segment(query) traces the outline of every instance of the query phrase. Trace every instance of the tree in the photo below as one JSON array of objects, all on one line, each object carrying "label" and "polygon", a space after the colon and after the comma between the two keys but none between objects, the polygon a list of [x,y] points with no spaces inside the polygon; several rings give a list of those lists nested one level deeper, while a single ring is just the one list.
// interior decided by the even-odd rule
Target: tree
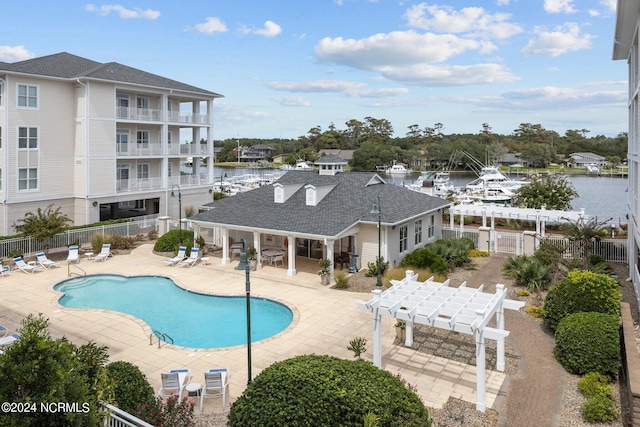
[{"label": "tree", "polygon": [[[48,331],[48,320],[41,315],[37,316],[30,315],[22,322],[21,337],[0,356],[0,401],[4,402],[36,405],[37,410],[6,415],[0,418],[0,425],[21,426],[102,426],[102,414],[99,410],[99,400],[110,402],[108,390],[110,385],[101,380],[107,376],[103,372],[107,356],[105,347],[99,347],[91,343],[79,348],[65,339],[53,339]],[[77,411],[62,411],[56,410],[49,412],[40,410],[40,404],[57,404],[58,402],[77,403]]]},{"label": "tree", "polygon": [[578,253],[586,268],[589,268],[589,258],[593,245],[601,240],[602,235],[606,233],[605,229],[609,220],[598,221],[594,218],[586,222],[582,221],[569,221],[569,223],[562,226],[563,231],[571,243],[578,245],[579,249]]},{"label": "tree", "polygon": [[67,215],[63,214],[60,206],[53,210],[53,204],[46,207],[44,211],[39,207],[35,214],[31,212],[26,212],[24,218],[17,220],[18,224],[14,224],[14,228],[17,233],[33,237],[36,241],[45,243],[45,249],[48,249],[51,239],[56,235],[65,231],[72,221]]},{"label": "tree", "polygon": [[541,209],[544,205],[547,209],[554,210],[568,210],[570,207],[570,203],[578,194],[569,182],[567,177],[562,175],[546,174],[545,175],[537,174],[532,177],[530,183],[523,186],[515,191],[515,195],[516,203],[527,208]]}]

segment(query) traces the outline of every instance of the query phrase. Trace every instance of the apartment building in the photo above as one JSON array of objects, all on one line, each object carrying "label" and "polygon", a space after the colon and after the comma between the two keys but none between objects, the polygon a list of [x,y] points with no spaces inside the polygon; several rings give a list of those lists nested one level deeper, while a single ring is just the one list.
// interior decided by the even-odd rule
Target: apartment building
[{"label": "apartment building", "polygon": [[640,51],[639,44],[640,0],[618,0],[616,22],[614,37],[613,60],[626,60],[628,67],[628,112],[629,118],[628,141],[628,194],[627,207],[629,219],[628,224],[628,254],[629,276],[633,281],[637,299],[640,306],[640,274],[639,270],[640,240],[640,181],[640,89]]},{"label": "apartment building", "polygon": [[114,62],[101,63],[67,53],[60,53],[14,63],[0,63],[0,233],[7,236],[14,233],[13,224],[27,212],[52,204],[73,219],[75,226],[107,219],[156,214],[177,218],[180,205],[183,211],[192,205],[196,208],[211,198],[210,190],[214,181],[213,102],[222,95]]}]

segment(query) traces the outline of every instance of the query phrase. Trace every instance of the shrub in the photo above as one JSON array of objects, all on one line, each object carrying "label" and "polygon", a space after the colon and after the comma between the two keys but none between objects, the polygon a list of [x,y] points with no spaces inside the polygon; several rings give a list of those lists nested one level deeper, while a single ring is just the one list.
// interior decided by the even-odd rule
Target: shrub
[{"label": "shrub", "polygon": [[613,390],[608,384],[608,379],[603,375],[597,372],[590,372],[583,376],[578,382],[578,390],[587,398],[593,397],[597,395],[603,395],[612,398],[613,394]]},{"label": "shrub", "polygon": [[371,413],[377,416],[381,426],[430,426],[431,422],[426,409],[416,394],[407,389],[398,378],[364,361],[349,361],[330,356],[305,355],[275,363],[263,370],[232,405],[229,416],[229,427],[303,425],[362,427],[364,418]]},{"label": "shrub", "polygon": [[194,233],[190,230],[182,230],[182,243],[179,238],[180,235],[180,230],[172,230],[159,237],[154,246],[154,251],[159,252],[173,252],[177,253],[178,246],[187,246],[187,252],[189,255],[192,245],[193,247]]},{"label": "shrub", "polygon": [[121,250],[131,249],[135,247],[135,242],[133,238],[118,235],[114,235],[110,237],[111,249],[123,249]]},{"label": "shrub", "polygon": [[542,307],[534,306],[530,306],[527,308],[527,312],[533,317],[538,318],[542,318],[543,316],[544,311],[543,311]]},{"label": "shrub", "polygon": [[551,268],[545,265],[537,258],[525,255],[518,257],[510,257],[503,267],[505,274],[514,279],[518,285],[526,286],[529,291],[540,290],[546,290],[550,284],[551,278]]},{"label": "shrub", "polygon": [[615,379],[620,365],[619,317],[612,314],[588,312],[581,312],[568,315],[560,321],[555,336],[556,346],[554,350],[554,355],[560,363],[568,372],[579,375],[595,372],[599,373],[611,379]]},{"label": "shrub", "polygon": [[114,392],[115,404],[118,408],[135,415],[142,413],[139,409],[139,405],[153,405],[155,401],[154,391],[148,382],[145,376],[136,365],[123,361],[118,361],[110,363],[106,366],[107,372],[114,385]]},{"label": "shrub", "polygon": [[617,417],[615,404],[612,399],[605,397],[607,396],[598,395],[588,399],[582,406],[581,409],[582,414],[585,420],[592,423],[599,422],[609,422],[615,420]]},{"label": "shrub", "polygon": [[568,273],[567,277],[551,288],[545,298],[544,307],[544,324],[554,332],[559,322],[567,315],[579,312],[595,312],[619,315],[620,309],[621,293],[617,281],[606,275],[585,271],[574,270]]},{"label": "shrub", "polygon": [[102,252],[101,251],[102,247],[103,244],[110,243],[110,236],[106,236],[99,232],[95,232],[97,233],[94,233],[91,239],[91,244],[93,252],[98,253]]},{"label": "shrub", "polygon": [[411,267],[419,269],[427,269],[442,274],[446,274],[450,269],[446,262],[436,253],[431,250],[427,247],[423,247],[415,250],[404,257],[400,265],[403,267]]},{"label": "shrub", "polygon": [[469,256],[472,258],[490,257],[490,253],[486,251],[482,251],[477,249],[471,249],[469,252]]},{"label": "shrub", "polygon": [[377,276],[379,270],[381,276],[384,275],[385,271],[388,269],[389,263],[384,261],[384,257],[379,257],[381,258],[376,258],[376,262],[368,262],[368,271],[366,274],[367,277],[373,277]]},{"label": "shrub", "polygon": [[142,405],[140,408],[140,418],[156,426],[187,427],[191,427],[195,426],[195,417],[194,410],[195,402],[184,399],[179,403],[177,397],[173,396],[168,398],[165,403],[160,397],[151,404]]},{"label": "shrub", "polygon": [[337,289],[346,289],[348,286],[349,278],[347,274],[343,272],[339,271],[334,273],[335,287]]}]

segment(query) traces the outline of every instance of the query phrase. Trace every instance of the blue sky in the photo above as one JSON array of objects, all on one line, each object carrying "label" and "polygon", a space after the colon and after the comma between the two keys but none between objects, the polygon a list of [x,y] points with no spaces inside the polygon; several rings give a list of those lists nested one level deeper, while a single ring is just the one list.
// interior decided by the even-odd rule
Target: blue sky
[{"label": "blue sky", "polygon": [[93,3],[71,0],[63,2],[29,1],[3,3],[0,31],[0,61],[13,62],[64,51],[101,62],[117,62],[225,95],[214,103],[214,138],[298,138],[314,127],[346,129],[345,122],[366,117],[390,120],[396,136],[405,136],[408,126],[430,127],[441,122],[444,133],[478,133],[487,122],[496,133],[511,134],[522,123],[538,123],[563,135],[567,129],[589,129],[589,135],[613,136],[627,130],[627,69],[625,61],[612,61],[616,0],[483,0],[423,2],[375,0],[310,0],[123,1],[116,3]]}]

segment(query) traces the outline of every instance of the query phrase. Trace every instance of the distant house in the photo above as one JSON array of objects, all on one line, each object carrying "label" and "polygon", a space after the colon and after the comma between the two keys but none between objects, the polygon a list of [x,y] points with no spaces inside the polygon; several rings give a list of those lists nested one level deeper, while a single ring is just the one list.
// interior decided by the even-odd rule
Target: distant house
[{"label": "distant house", "polygon": [[529,162],[521,159],[521,153],[505,153],[498,161],[504,166],[520,165],[525,167],[529,167]]},{"label": "distant house", "polygon": [[[358,255],[361,267],[376,261],[379,239],[378,222],[380,222],[380,255],[393,266],[397,265],[406,254],[441,237],[442,212],[451,202],[390,184],[374,172],[343,172],[324,175],[317,171],[289,171],[274,183],[206,205],[207,210],[189,218],[197,234],[210,238],[215,235],[222,246],[222,264],[230,264],[230,243],[243,239],[260,254],[263,247],[286,249],[287,275],[296,275],[296,259],[334,259],[338,257]],[[380,218],[374,209],[374,205],[379,206]]]},{"label": "distant house", "polygon": [[327,154],[331,154],[336,156],[344,160],[349,161],[353,158],[353,154],[355,150],[330,149],[329,149],[323,149],[319,150],[318,155],[320,157]]},{"label": "distant house", "polygon": [[593,153],[587,152],[579,152],[570,154],[570,163],[572,163],[574,168],[586,168],[587,165],[594,164],[599,167],[604,166],[606,163],[604,157]]},{"label": "distant house", "polygon": [[250,147],[241,147],[241,152],[239,158],[239,162],[248,162],[267,161],[271,161],[272,158],[273,148],[264,144],[257,144]]}]

